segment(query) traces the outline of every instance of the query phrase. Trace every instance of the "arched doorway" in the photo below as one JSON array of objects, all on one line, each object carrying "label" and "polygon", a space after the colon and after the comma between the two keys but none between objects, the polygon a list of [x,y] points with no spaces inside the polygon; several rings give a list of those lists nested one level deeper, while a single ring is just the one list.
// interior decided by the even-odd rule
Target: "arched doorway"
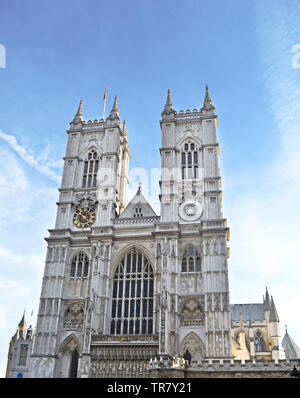
[{"label": "arched doorway", "polygon": [[183,340],[181,344],[180,353],[181,357],[186,357],[188,352],[189,357],[189,361],[194,360],[198,361],[204,359],[205,355],[205,347],[200,337],[193,332],[190,332]]}]

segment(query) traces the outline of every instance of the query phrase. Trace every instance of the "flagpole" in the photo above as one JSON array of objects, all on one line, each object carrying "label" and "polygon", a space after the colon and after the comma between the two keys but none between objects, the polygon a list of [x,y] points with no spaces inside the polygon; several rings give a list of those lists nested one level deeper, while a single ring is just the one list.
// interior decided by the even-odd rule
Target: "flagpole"
[{"label": "flagpole", "polygon": [[107,87],[106,87],[104,95],[104,98],[103,111],[102,119],[104,120],[105,116],[106,100]]}]

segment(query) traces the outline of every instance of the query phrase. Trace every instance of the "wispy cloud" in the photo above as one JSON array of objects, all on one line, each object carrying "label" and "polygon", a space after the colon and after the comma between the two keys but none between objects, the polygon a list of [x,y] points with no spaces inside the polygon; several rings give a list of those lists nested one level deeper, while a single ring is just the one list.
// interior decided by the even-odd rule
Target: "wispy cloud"
[{"label": "wispy cloud", "polygon": [[37,155],[30,150],[24,147],[19,144],[16,137],[12,135],[4,133],[0,129],[0,138],[7,142],[12,149],[29,165],[44,175],[55,181],[59,183],[62,177],[52,170],[52,168],[57,168],[62,166],[62,161],[57,161],[49,160],[49,147],[45,148],[43,153]]},{"label": "wispy cloud", "polygon": [[[298,1],[291,0],[279,2],[258,0],[254,2],[256,19],[256,37],[260,55],[263,75],[261,76],[269,102],[269,111],[272,115],[275,127],[274,136],[274,147],[269,148],[274,154],[273,159],[264,168],[256,169],[256,173],[250,176],[242,172],[234,176],[239,182],[241,190],[237,189],[224,196],[224,215],[230,215],[231,239],[230,278],[234,301],[253,301],[259,289],[263,295],[264,285],[268,285],[274,297],[281,320],[291,326],[290,330],[296,342],[300,343],[300,322],[294,311],[294,303],[300,301],[300,270],[299,263],[300,251],[299,247],[300,237],[299,227],[300,223],[300,71],[292,68],[292,46],[300,40],[300,10]],[[225,178],[230,180],[230,175]]]}]

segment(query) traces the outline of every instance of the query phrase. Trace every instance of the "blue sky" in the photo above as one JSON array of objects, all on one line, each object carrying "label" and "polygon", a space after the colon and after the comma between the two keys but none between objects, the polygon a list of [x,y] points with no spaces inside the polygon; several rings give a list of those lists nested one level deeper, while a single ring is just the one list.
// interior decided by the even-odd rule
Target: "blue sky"
[{"label": "blue sky", "polygon": [[[300,299],[299,284],[300,274],[299,259],[300,135],[300,70],[293,60],[292,46],[300,42],[300,3],[296,0],[221,0],[208,2],[199,0],[103,1],[19,1],[2,3],[0,18],[0,43],[6,47],[6,68],[0,69],[0,211],[7,216],[0,224],[0,375],[4,375],[9,338],[14,333],[25,306],[29,319],[32,308],[35,312],[31,321],[35,323],[45,258],[47,229],[53,228],[62,166],[67,136],[65,132],[83,96],[84,120],[101,118],[104,88],[108,86],[107,113],[112,106],[114,95],[118,95],[120,117],[126,121],[131,153],[130,168],[159,168],[160,135],[159,120],[169,87],[175,110],[201,107],[207,82],[219,119],[220,163],[223,187],[223,212],[231,229],[229,272],[232,303],[261,302],[266,284],[274,298],[282,324],[282,335],[285,323],[296,342],[300,345],[300,320],[294,315],[295,305]],[[154,207],[158,205],[156,185],[147,195]],[[132,177],[129,193],[136,189],[136,181]]]}]

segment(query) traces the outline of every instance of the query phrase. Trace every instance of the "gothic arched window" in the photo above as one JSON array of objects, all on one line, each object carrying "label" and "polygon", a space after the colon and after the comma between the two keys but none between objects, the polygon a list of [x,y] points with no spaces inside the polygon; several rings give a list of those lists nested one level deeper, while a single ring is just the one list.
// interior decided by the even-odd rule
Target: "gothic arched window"
[{"label": "gothic arched window", "polygon": [[192,141],[187,141],[184,145],[182,149],[181,157],[182,169],[182,179],[196,179],[199,177],[198,172],[198,151],[196,146],[195,143],[191,142]]},{"label": "gothic arched window", "polygon": [[201,272],[201,258],[198,252],[194,247],[194,246],[190,245],[185,249],[184,254],[182,260],[182,272],[187,273]]},{"label": "gothic arched window", "polygon": [[71,264],[71,268],[70,275],[72,277],[87,277],[89,273],[89,260],[87,256],[83,253],[79,253],[73,257]]},{"label": "gothic arched window", "polygon": [[116,269],[113,280],[112,298],[111,319],[111,323],[110,334],[153,334],[153,309],[154,305],[153,301],[154,291],[154,274],[152,266],[144,254],[135,249],[126,254]]},{"label": "gothic arched window", "polygon": [[87,159],[84,163],[83,179],[82,184],[82,188],[87,188],[96,187],[97,179],[97,175],[99,164],[99,157],[96,151],[94,150],[90,150],[92,151],[87,154]]}]

